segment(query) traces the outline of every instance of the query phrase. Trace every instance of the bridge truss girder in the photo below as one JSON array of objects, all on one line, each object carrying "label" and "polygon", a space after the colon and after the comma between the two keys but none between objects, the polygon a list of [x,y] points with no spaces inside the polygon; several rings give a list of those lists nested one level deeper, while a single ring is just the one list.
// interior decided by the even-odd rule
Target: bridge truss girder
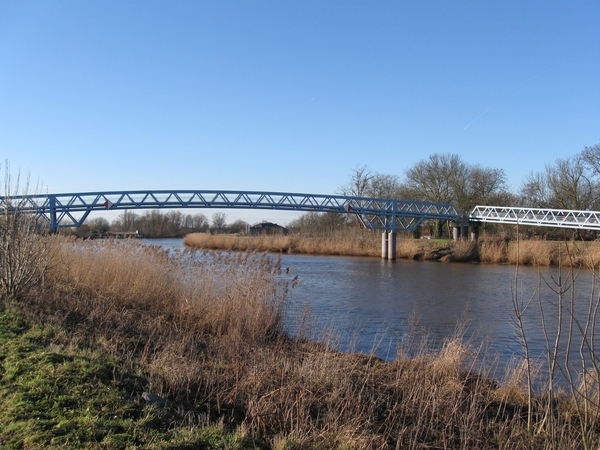
[{"label": "bridge truss girder", "polygon": [[163,190],[125,191],[36,195],[18,197],[0,197],[0,211],[13,208],[21,212],[35,214],[55,231],[59,228],[81,226],[92,211],[113,210],[208,208],[222,209],[226,208],[345,213],[356,215],[365,227],[390,231],[413,230],[424,220],[457,220],[460,216],[454,205],[424,202],[329,195],[318,195],[274,192],[201,190],[185,190],[181,191]]},{"label": "bridge truss girder", "polygon": [[555,209],[512,207],[484,206],[476,206],[473,210],[470,216],[471,221],[526,225],[539,226],[546,226],[579,229],[594,230],[600,230],[600,212],[594,211]]}]

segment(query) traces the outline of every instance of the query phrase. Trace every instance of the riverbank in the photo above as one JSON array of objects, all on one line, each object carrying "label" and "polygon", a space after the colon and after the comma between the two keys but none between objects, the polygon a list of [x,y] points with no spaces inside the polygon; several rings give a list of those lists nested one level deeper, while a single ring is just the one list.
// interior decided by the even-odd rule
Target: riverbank
[{"label": "riverbank", "polygon": [[[43,287],[15,301],[3,301],[0,321],[1,391],[0,441],[5,447],[118,448],[137,446],[147,448],[262,448],[285,449],[324,448],[496,448],[581,448],[584,441],[594,448],[600,442],[598,413],[580,404],[582,391],[571,395],[545,392],[529,397],[520,365],[502,381],[490,378],[493,362],[485,361],[478,344],[464,342],[460,333],[434,351],[423,341],[407,340],[399,349],[396,361],[385,362],[371,355],[341,353],[326,344],[286,336],[283,330],[283,308],[295,281],[282,271],[277,260],[255,252],[203,252],[198,259],[135,242],[76,241],[52,238],[49,267]],[[143,398],[159,399],[154,407]]]},{"label": "riverbank", "polygon": [[[579,267],[597,268],[600,261],[600,242],[553,241],[531,240],[510,241],[497,239],[482,239],[477,244],[464,241],[431,240],[425,239],[397,239],[397,259],[450,261],[461,262],[478,262],[502,264],[513,264],[548,266]],[[369,233],[358,235],[323,238],[290,236],[266,236],[214,235],[206,233],[193,233],[185,236],[184,245],[200,249],[245,251],[250,249],[269,252],[295,254],[381,257],[381,237],[379,233]]]}]

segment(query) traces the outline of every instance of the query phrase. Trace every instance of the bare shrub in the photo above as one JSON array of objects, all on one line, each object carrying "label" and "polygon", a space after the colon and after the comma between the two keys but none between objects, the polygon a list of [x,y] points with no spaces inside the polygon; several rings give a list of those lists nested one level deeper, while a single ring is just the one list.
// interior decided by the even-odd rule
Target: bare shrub
[{"label": "bare shrub", "polygon": [[28,183],[24,187],[22,196],[16,195],[19,191],[19,178],[18,176],[14,187],[7,166],[6,171],[3,197],[0,204],[2,207],[0,219],[0,296],[7,299],[20,299],[30,291],[42,284],[49,260],[49,242],[42,228],[38,229],[36,218],[34,214],[26,212]]}]

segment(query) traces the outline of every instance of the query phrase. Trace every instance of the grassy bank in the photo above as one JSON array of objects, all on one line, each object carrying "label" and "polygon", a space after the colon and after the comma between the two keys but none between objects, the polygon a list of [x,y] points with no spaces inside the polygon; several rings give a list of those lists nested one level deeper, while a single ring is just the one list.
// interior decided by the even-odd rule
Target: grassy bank
[{"label": "grassy bank", "polygon": [[[579,398],[557,393],[553,398],[543,394],[528,398],[520,368],[504,380],[494,380],[476,367],[491,370],[493,362],[482,363],[478,346],[464,343],[459,333],[434,352],[423,342],[414,342],[409,333],[394,362],[384,362],[370,355],[339,353],[325,344],[287,337],[282,329],[284,304],[295,280],[282,273],[277,259],[255,252],[209,252],[172,254],[134,242],[92,242],[52,238],[50,261],[42,286],[15,300],[4,302],[0,328],[2,425],[0,443],[9,448],[59,447],[64,448],[249,448],[299,449],[306,448],[471,448],[582,448],[582,443],[599,445],[598,414],[581,415]],[[165,406],[149,406],[142,400],[143,391],[166,398]]]},{"label": "grassy bank", "polygon": [[[551,266],[549,265],[568,267],[572,266],[597,267],[600,262],[600,242],[590,242],[531,240],[509,241],[505,240],[483,239],[476,244],[463,241],[455,242],[443,240],[411,239],[397,239],[397,259],[456,261],[473,261],[491,263]],[[205,233],[191,233],[184,238],[185,245],[201,249],[245,251],[249,249],[279,253],[291,253],[319,255],[371,256],[376,257],[381,256],[381,233],[366,232],[362,234],[325,238],[300,237],[296,236],[260,236],[212,235]]]},{"label": "grassy bank", "polygon": [[171,404],[160,409],[143,401],[143,389],[147,381],[142,374],[130,372],[118,357],[99,351],[86,350],[72,346],[72,336],[59,327],[34,325],[26,315],[16,312],[17,308],[7,308],[0,312],[0,430],[0,447],[8,449],[59,448],[115,448],[248,448],[253,442],[243,434],[227,432],[222,426],[204,424],[195,417],[187,416]]}]

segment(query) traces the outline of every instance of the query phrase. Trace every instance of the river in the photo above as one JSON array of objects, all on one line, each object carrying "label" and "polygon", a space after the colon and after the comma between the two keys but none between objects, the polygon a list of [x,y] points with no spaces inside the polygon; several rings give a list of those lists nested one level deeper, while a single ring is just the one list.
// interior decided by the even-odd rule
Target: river
[{"label": "river", "polygon": [[[302,318],[307,315],[312,326],[308,338],[319,337],[324,330],[336,330],[332,342],[342,350],[354,350],[367,353],[373,352],[385,360],[394,360],[399,342],[427,335],[433,347],[456,332],[458,326],[465,325],[465,337],[475,346],[482,344],[489,354],[498,357],[502,368],[514,356],[522,352],[513,307],[515,297],[523,304],[531,300],[522,318],[532,358],[545,361],[545,343],[540,303],[543,307],[547,329],[553,342],[556,335],[558,311],[556,306],[558,295],[552,277],[558,278],[558,269],[523,267],[504,265],[397,260],[391,261],[376,258],[281,255],[281,267],[298,276],[301,285],[293,289],[290,297],[287,321],[291,333],[300,333]],[[593,292],[592,272],[582,270],[577,276],[574,290],[567,290],[564,301],[571,302],[570,294],[574,292],[575,315],[582,321],[586,318],[591,299],[598,300],[598,294]],[[146,240],[146,242],[170,248],[183,248],[182,240],[176,239]],[[570,352],[574,360],[579,359],[577,347]],[[563,282],[567,277],[567,272],[563,270]],[[600,345],[600,339],[596,339],[596,345]]]}]

